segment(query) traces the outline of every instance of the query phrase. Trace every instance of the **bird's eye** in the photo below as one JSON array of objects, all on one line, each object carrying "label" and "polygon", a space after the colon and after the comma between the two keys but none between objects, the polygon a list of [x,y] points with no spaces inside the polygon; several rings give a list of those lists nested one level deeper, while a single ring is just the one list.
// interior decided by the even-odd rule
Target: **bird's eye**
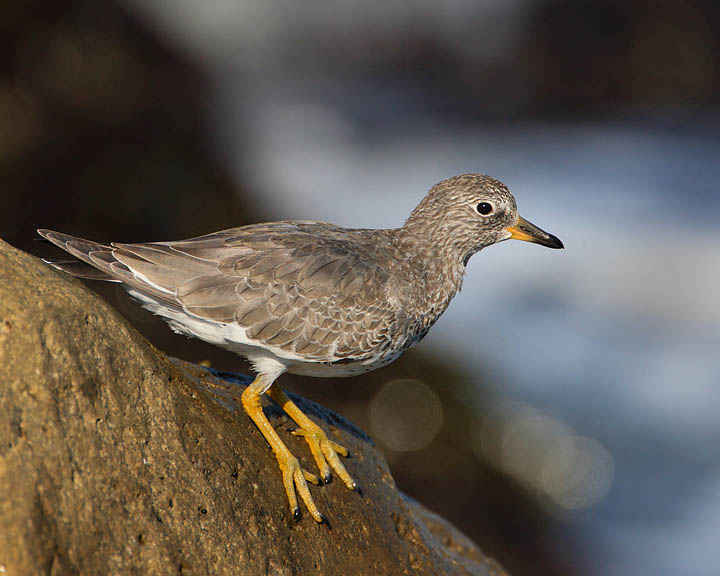
[{"label": "bird's eye", "polygon": [[486,202],[482,202],[478,204],[477,203],[476,209],[479,214],[486,216],[492,213],[493,209],[492,205]]}]

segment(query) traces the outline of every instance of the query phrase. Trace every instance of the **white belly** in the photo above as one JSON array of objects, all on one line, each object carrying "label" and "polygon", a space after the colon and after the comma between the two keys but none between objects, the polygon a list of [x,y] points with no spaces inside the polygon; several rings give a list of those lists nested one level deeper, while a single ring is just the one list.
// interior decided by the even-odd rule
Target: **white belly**
[{"label": "white belly", "polygon": [[293,374],[317,377],[348,377],[366,373],[389,364],[400,356],[401,351],[377,358],[355,362],[329,362],[307,361],[301,356],[289,351],[250,339],[243,328],[236,324],[218,323],[193,316],[137,291],[129,290],[130,295],[140,301],[143,307],[164,318],[175,333],[194,337],[227,349],[247,358],[252,364],[257,372],[276,376],[286,371]]}]

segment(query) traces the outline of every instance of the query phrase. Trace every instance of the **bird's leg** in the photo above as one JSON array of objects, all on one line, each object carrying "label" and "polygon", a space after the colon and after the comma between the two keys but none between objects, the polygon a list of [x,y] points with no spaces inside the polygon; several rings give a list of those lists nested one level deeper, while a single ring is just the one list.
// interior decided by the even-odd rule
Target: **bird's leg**
[{"label": "bird's leg", "polygon": [[348,457],[348,450],[341,445],[331,441],[323,430],[305,415],[295,403],[290,400],[280,387],[274,383],[266,392],[292,419],[300,428],[292,433],[304,437],[307,442],[320,471],[320,475],[327,484],[332,479],[331,467],[350,490],[358,490],[358,485],[351,477],[337,455]]},{"label": "bird's leg", "polygon": [[261,396],[268,386],[268,377],[261,373],[242,393],[241,400],[244,410],[253,421],[270,445],[278,461],[291,510],[294,519],[298,521],[300,514],[296,491],[306,506],[313,518],[319,523],[325,522],[325,518],[316,506],[308,488],[307,481],[316,484],[320,484],[320,480],[317,476],[302,469],[297,458],[290,452],[268,420],[261,407]]}]

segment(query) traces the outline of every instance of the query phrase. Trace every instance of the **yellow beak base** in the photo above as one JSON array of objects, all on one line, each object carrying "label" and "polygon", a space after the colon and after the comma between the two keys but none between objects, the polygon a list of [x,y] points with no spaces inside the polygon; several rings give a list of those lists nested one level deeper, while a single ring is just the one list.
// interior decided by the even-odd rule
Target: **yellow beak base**
[{"label": "yellow beak base", "polygon": [[519,216],[518,223],[505,229],[511,233],[510,238],[538,244],[555,249],[560,249],[565,248],[561,240],[555,236],[544,231],[523,218]]}]

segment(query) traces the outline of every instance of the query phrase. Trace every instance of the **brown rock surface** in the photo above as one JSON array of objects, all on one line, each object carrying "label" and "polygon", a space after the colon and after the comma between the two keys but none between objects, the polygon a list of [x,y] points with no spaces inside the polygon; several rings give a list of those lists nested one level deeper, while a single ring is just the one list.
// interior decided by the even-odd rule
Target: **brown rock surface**
[{"label": "brown rock surface", "polygon": [[[341,417],[305,399],[298,402],[352,452],[347,468],[364,489],[364,497],[350,492],[339,482],[310,489],[333,528],[314,523],[306,512],[299,524],[291,521],[276,462],[264,439],[239,408],[238,398],[248,378],[224,374],[163,356],[102,300],[77,281],[62,276],[37,259],[0,242],[0,569],[9,574],[419,574],[506,574],[453,526],[398,492],[384,459],[365,435]],[[311,467],[312,461],[303,440],[282,432],[290,423],[275,406],[267,405],[268,416],[297,455]]]}]

